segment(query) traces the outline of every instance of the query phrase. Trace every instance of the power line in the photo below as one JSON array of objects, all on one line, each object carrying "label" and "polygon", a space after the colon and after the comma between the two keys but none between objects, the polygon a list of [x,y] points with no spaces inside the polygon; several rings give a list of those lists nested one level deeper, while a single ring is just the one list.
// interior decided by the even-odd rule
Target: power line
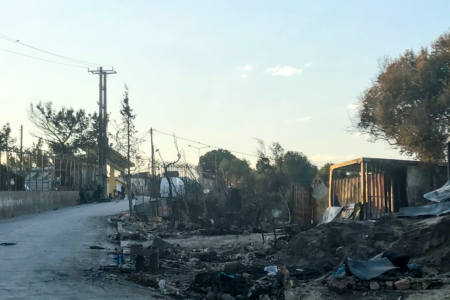
[{"label": "power line", "polygon": [[153,129],[153,131],[158,132],[165,135],[175,137],[178,139],[179,139],[194,143],[201,145],[207,146],[213,148],[219,149],[223,149],[233,153],[235,153],[248,156],[257,157],[258,157],[257,155],[245,153],[237,151],[226,149],[222,147],[219,147],[191,140],[177,136],[173,134],[169,134],[164,132],[158,131],[160,130]]},{"label": "power line", "polygon": [[64,65],[69,66],[83,68],[87,68],[86,66],[82,66],[69,64],[57,62],[49,60],[39,58],[23,54],[8,50],[0,48],[1,51],[3,51],[11,53],[22,56],[35,59],[38,60],[44,61],[56,64]]},{"label": "power line", "polygon": [[113,67],[101,64],[93,63],[68,57],[66,56],[59,55],[48,51],[43,50],[21,42],[18,40],[13,39],[4,35],[0,34],[0,38],[1,38],[10,42],[24,46],[41,52],[51,55],[77,63],[81,64],[94,66],[99,67],[97,66],[102,66]]}]

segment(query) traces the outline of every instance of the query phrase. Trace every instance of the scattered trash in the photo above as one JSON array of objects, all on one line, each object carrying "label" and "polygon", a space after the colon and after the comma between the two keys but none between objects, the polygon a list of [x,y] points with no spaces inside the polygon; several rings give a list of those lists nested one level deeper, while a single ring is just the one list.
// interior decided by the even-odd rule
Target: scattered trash
[{"label": "scattered trash", "polygon": [[166,284],[165,280],[160,280],[158,284],[159,288],[160,291],[164,293],[166,291],[165,288],[165,284]]},{"label": "scattered trash", "polygon": [[348,258],[347,263],[348,269],[351,271],[346,275],[354,275],[359,278],[365,280],[369,280],[397,267],[394,266],[388,258],[382,257],[384,258],[374,258],[368,261],[358,261]]},{"label": "scattered trash", "polygon": [[450,181],[447,181],[442,187],[436,190],[425,194],[424,197],[426,199],[435,202],[443,202],[449,199],[450,199]]},{"label": "scattered trash", "polygon": [[264,271],[268,273],[266,274],[269,276],[275,276],[278,270],[277,266],[268,266],[264,268]]},{"label": "scattered trash", "polygon": [[345,272],[346,266],[347,265],[343,264],[341,265],[340,265],[336,271],[332,274],[332,276],[337,277],[338,277],[343,273]]},{"label": "scattered trash", "polygon": [[106,247],[96,246],[90,246],[90,249],[100,250],[104,250],[105,248]]},{"label": "scattered trash", "polygon": [[7,243],[0,243],[1,246],[13,246],[18,244],[16,243],[11,243],[5,242]]}]

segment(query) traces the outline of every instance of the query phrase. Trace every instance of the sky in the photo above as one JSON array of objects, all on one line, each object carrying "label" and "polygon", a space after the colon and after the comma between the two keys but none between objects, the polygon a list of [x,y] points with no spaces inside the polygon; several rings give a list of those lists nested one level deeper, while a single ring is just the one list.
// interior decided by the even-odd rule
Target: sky
[{"label": "sky", "polygon": [[[358,98],[371,83],[378,71],[378,59],[386,55],[396,57],[408,49],[418,50],[449,29],[450,1],[383,1],[299,1],[186,0],[170,1],[132,0],[126,1],[110,0],[82,1],[20,0],[10,1],[0,0],[0,34],[49,52],[105,66],[113,66],[117,73],[108,79],[108,108],[112,119],[119,120],[119,111],[125,83],[129,88],[130,103],[137,115],[135,125],[141,135],[151,128],[206,144],[253,155],[258,147],[255,138],[263,139],[267,145],[277,141],[287,150],[303,152],[319,167],[328,161],[336,163],[360,157],[397,158],[408,159],[384,143],[369,143],[367,137],[349,133],[350,120],[357,110]],[[27,118],[29,103],[52,101],[56,108],[64,107],[82,108],[89,112],[98,111],[98,77],[83,68],[61,65],[17,55],[4,50],[63,63],[72,63],[0,38],[0,125],[10,122],[14,136],[18,137],[20,125],[24,126],[24,146],[30,147],[35,139],[28,133],[34,129]],[[172,137],[155,132],[154,142],[165,160],[175,159],[176,155]],[[197,163],[199,151],[187,145],[202,147],[202,145],[178,139],[178,144],[189,162]],[[141,144],[146,156],[150,156],[150,141]],[[255,156],[236,154],[254,164]],[[202,154],[214,148],[201,149]]]}]

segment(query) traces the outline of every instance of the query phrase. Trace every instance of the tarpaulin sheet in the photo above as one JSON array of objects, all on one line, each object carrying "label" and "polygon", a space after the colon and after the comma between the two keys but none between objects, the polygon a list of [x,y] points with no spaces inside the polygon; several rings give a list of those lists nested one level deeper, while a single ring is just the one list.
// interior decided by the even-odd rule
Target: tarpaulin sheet
[{"label": "tarpaulin sheet", "polygon": [[450,198],[450,181],[447,181],[442,187],[436,190],[425,194],[424,197],[425,198],[428,200],[436,202],[441,202]]},{"label": "tarpaulin sheet", "polygon": [[378,258],[383,254],[381,254],[368,261],[358,261],[348,258],[347,265],[353,275],[363,280],[370,280],[375,277],[379,276],[388,271],[396,268],[391,262],[388,258]]},{"label": "tarpaulin sheet", "polygon": [[412,217],[421,216],[437,216],[442,215],[448,213],[450,213],[450,202],[442,202],[440,203],[436,203],[428,205],[416,207],[408,207],[400,208],[399,213],[400,216]]}]

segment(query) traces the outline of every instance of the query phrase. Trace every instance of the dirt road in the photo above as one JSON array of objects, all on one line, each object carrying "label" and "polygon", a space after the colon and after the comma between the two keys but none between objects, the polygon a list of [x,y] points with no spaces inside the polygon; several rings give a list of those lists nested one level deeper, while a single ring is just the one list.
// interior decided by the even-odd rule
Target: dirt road
[{"label": "dirt road", "polygon": [[0,243],[18,243],[11,246],[0,246],[0,299],[31,299],[35,300],[64,299],[152,299],[153,291],[125,282],[118,282],[102,278],[94,279],[86,277],[86,269],[99,264],[112,262],[106,251],[88,249],[92,244],[103,243],[106,239],[106,225],[105,216],[120,212],[128,208],[127,201],[106,203],[85,205],[61,209],[38,214],[24,216],[0,221]]}]

